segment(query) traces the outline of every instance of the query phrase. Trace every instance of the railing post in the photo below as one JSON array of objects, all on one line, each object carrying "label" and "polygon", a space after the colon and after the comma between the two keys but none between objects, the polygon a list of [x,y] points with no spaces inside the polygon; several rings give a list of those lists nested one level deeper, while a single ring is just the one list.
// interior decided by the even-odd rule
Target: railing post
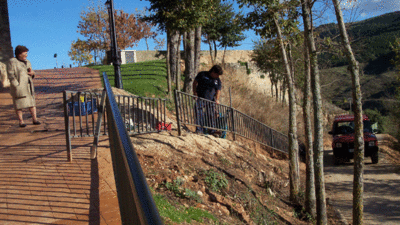
[{"label": "railing post", "polygon": [[67,157],[69,162],[73,161],[72,160],[72,155],[71,148],[72,150],[71,142],[70,125],[68,111],[68,109],[67,94],[65,90],[63,93],[63,103],[64,111],[65,129],[66,138],[67,152]]},{"label": "railing post", "polygon": [[232,127],[233,139],[235,142],[236,138],[235,129],[235,125],[234,114],[232,106],[231,88],[230,86],[229,88],[229,92],[230,104],[231,117],[232,123]]},{"label": "railing post", "polygon": [[[106,90],[104,89],[102,93],[102,95],[100,105],[98,111],[98,115],[96,128],[94,136],[93,146],[91,148],[91,153],[90,151],[91,159],[95,159],[97,155],[97,147],[99,142],[99,138],[102,120],[103,115],[105,110],[105,106]],[[93,113],[93,108],[92,111]]]},{"label": "railing post", "polygon": [[272,130],[271,132],[271,147],[275,148],[274,143],[274,134],[273,136],[274,132]]},{"label": "railing post", "polygon": [[176,89],[174,93],[175,101],[176,113],[177,123],[178,135],[181,136],[181,131],[180,116],[179,107],[178,103],[179,105],[178,96],[178,92]]}]

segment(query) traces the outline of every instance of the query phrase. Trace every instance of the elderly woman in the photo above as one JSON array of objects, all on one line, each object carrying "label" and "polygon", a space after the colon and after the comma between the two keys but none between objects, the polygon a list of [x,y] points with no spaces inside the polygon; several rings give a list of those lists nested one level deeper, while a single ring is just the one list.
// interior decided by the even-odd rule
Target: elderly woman
[{"label": "elderly woman", "polygon": [[10,82],[10,88],[11,94],[13,101],[15,110],[19,120],[19,127],[26,127],[26,124],[24,122],[22,109],[28,108],[32,116],[34,126],[41,124],[37,119],[36,110],[34,87],[32,80],[36,73],[32,70],[31,63],[27,60],[28,52],[29,50],[24,46],[18,45],[15,50],[15,54],[16,58],[11,58],[7,67],[7,71]]}]

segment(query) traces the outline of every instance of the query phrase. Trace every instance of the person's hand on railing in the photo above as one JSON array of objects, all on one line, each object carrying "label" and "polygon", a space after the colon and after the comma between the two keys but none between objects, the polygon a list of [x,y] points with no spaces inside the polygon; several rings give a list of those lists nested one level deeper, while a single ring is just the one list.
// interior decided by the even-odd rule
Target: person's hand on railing
[{"label": "person's hand on railing", "polygon": [[216,104],[219,104],[220,103],[218,99],[215,100]]}]

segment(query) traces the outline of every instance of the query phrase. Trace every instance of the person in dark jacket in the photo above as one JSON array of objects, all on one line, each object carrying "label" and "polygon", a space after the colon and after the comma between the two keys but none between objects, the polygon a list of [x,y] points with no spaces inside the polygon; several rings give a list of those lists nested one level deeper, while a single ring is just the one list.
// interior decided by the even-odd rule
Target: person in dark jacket
[{"label": "person in dark jacket", "polygon": [[[201,126],[196,128],[196,132],[201,133],[206,133],[206,130],[202,128],[205,126],[211,127],[215,127],[215,121],[216,115],[215,106],[214,102],[219,105],[219,101],[222,87],[222,83],[219,77],[224,74],[222,68],[218,65],[214,65],[209,71],[205,71],[199,72],[195,79],[193,83],[193,94],[198,97],[208,100],[213,102],[206,101],[199,99],[197,100],[196,105],[196,123]],[[209,130],[209,134],[213,134],[216,130]]]}]

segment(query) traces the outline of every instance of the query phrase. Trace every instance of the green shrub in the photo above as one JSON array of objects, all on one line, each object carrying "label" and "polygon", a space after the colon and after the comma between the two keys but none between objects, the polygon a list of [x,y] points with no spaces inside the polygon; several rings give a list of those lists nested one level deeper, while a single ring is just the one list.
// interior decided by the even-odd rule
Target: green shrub
[{"label": "green shrub", "polygon": [[247,73],[248,75],[251,74],[251,69],[249,68],[247,68]]},{"label": "green shrub", "polygon": [[370,109],[366,109],[364,110],[364,114],[366,114],[371,121],[371,124],[376,123],[378,123],[378,133],[382,133],[385,132],[385,117],[375,108],[374,110]]},{"label": "green shrub", "polygon": [[210,189],[215,192],[220,192],[225,189],[226,189],[228,185],[228,181],[225,175],[226,174],[221,174],[217,172],[216,172],[212,169],[211,169],[207,171],[206,174],[205,182]]},{"label": "green shrub", "polygon": [[183,207],[177,208],[172,205],[172,203],[171,205],[165,197],[159,194],[157,194],[153,196],[153,197],[160,214],[162,217],[171,219],[173,222],[180,223],[186,222],[189,223],[193,220],[203,223],[203,219],[206,218],[211,219],[209,220],[217,221],[217,220],[213,215],[206,211],[199,209],[191,207],[185,208],[187,207]]},{"label": "green shrub", "polygon": [[174,193],[176,197],[182,198],[186,198],[194,200],[198,202],[201,202],[201,198],[200,197],[196,192],[186,188],[185,189],[181,187],[183,185],[183,181],[181,179],[177,179],[172,182],[167,182],[165,183],[165,187],[170,191]]},{"label": "green shrub", "polygon": [[179,179],[177,179],[172,182],[174,183],[167,182],[165,183],[165,187],[170,191],[174,193],[176,197],[180,197],[183,198],[184,196],[184,194],[180,187],[181,186],[183,182]]}]

